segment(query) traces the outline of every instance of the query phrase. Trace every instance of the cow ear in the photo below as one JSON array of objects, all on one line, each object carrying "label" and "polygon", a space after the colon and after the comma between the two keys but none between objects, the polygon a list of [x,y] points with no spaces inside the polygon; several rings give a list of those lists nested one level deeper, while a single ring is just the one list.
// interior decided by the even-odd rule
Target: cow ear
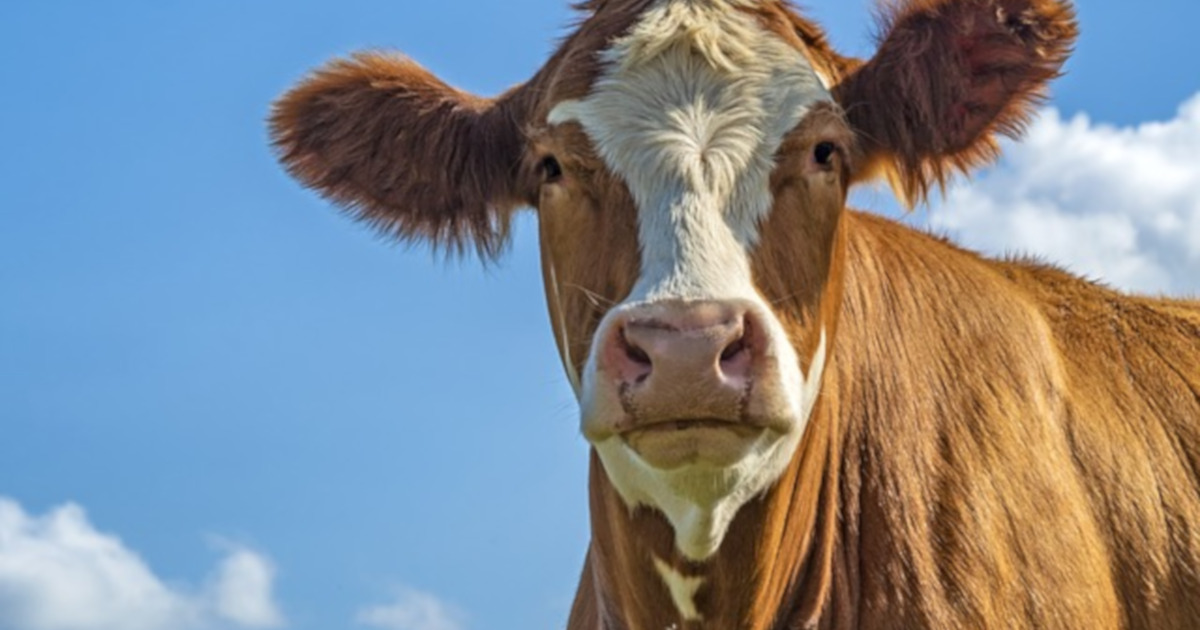
[{"label": "cow ear", "polygon": [[525,148],[521,88],[495,99],[480,98],[453,89],[413,62],[394,55],[370,53],[332,62],[309,76],[275,102],[269,128],[280,159],[292,176],[352,213],[357,218],[401,240],[425,240],[459,254],[472,245],[485,260],[496,257],[505,247],[511,211],[529,202],[519,180]]},{"label": "cow ear", "polygon": [[1078,33],[1073,7],[1059,0],[907,0],[896,3],[884,13],[881,45],[873,58],[853,71],[834,90],[859,138],[862,152],[856,179],[885,175],[901,199],[910,206],[925,199],[933,186],[943,187],[955,172],[967,172],[998,157],[997,134],[1017,137],[1024,129],[1035,106],[1044,100],[1047,83],[1058,76]]}]

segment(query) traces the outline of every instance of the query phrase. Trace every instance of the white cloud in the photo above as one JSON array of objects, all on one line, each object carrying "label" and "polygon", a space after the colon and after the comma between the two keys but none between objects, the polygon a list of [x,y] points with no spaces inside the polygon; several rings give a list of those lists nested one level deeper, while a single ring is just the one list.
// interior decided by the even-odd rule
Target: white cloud
[{"label": "white cloud", "polygon": [[267,558],[244,548],[232,547],[220,566],[210,588],[212,606],[217,615],[245,628],[276,628],[284,625],[284,619],[271,594],[276,570]]},{"label": "white cloud", "polygon": [[396,591],[395,600],[389,604],[371,607],[359,611],[356,618],[358,624],[384,630],[460,630],[464,627],[461,613],[446,604],[433,595],[406,588],[401,588]]},{"label": "white cloud", "polygon": [[95,530],[83,509],[70,503],[40,517],[27,514],[18,503],[0,496],[0,628],[7,630],[205,630],[221,628],[272,628],[281,626],[284,620],[272,600],[271,587],[274,572],[268,560],[245,548],[232,548],[206,588],[194,593],[164,584],[137,554],[127,548],[117,537]]},{"label": "white cloud", "polygon": [[1117,287],[1142,292],[1200,294],[1200,93],[1184,104],[1173,120],[1122,128],[1092,122],[1084,114],[1065,121],[1055,109],[1046,110],[1021,143],[1007,143],[1001,164],[953,186],[929,213],[930,227],[950,233],[967,246],[993,253],[1029,253]]}]

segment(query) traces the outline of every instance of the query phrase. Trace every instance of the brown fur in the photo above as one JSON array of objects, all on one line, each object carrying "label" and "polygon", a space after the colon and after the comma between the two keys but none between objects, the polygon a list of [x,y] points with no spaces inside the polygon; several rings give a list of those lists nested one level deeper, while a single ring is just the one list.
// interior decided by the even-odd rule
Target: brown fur
[{"label": "brown fur", "polygon": [[[878,174],[890,177],[902,197],[915,202],[951,176],[996,157],[995,134],[1017,135],[1071,49],[1077,32],[1071,5],[1056,0],[906,0],[884,13],[879,53],[867,63],[834,52],[819,29],[784,3],[769,0],[753,10],[768,31],[797,47],[834,83],[839,107],[818,107],[784,140],[770,184],[776,201],[752,258],[754,281],[807,363],[825,329],[831,348],[821,395],[792,464],[773,488],[741,510],[716,556],[700,564],[678,554],[668,522],[653,509],[627,509],[593,453],[590,492],[593,539],[568,627],[572,630],[780,630],[796,628],[1200,628],[1200,303],[1124,296],[1036,262],[988,259],[878,217],[844,209],[848,186]],[[651,0],[588,0],[577,29],[534,78],[497,99],[479,99],[450,88],[408,60],[371,54],[328,65],[279,101],[270,124],[281,158],[295,176],[389,233],[458,247],[473,243],[487,256],[500,250],[510,210],[524,203],[537,207],[548,304],[561,353],[580,372],[603,314],[627,295],[639,273],[636,208],[625,183],[607,169],[578,125],[546,126],[546,114],[556,102],[585,96],[602,69],[596,54],[632,25]],[[657,556],[685,575],[706,577],[696,602],[706,621],[683,623],[652,563]],[[827,140],[840,149],[828,168],[813,163],[812,147]],[[562,180],[547,183],[540,166],[551,155],[562,165]]]},{"label": "brown fur", "polygon": [[838,87],[836,93],[872,162],[884,172],[901,198],[912,204],[924,198],[932,186],[941,186],[956,172],[964,173],[999,156],[994,133],[1016,137],[1023,130],[1032,108],[1044,98],[1046,83],[1057,76],[1078,34],[1071,5],[1051,0],[917,0],[896,4],[883,15],[883,36],[878,53]]},{"label": "brown fur", "polygon": [[1025,263],[991,261],[875,217],[855,214],[842,328],[835,354],[838,393],[855,403],[847,408],[842,485],[846,540],[856,541],[858,561],[872,570],[861,572],[860,624],[866,627],[1063,627],[1189,628],[1200,624],[1200,531],[1200,478],[1193,464],[1200,453],[1200,304],[1125,297],[1054,270]]},{"label": "brown fur", "polygon": [[406,238],[417,238],[457,247],[471,241],[483,255],[495,255],[507,231],[508,213],[523,201],[512,185],[524,154],[524,141],[515,122],[528,114],[515,110],[518,99],[506,96],[496,100],[479,98],[454,90],[410,60],[368,52],[346,60],[337,60],[312,74],[303,85],[277,103],[270,119],[275,143],[290,173],[384,232]]}]

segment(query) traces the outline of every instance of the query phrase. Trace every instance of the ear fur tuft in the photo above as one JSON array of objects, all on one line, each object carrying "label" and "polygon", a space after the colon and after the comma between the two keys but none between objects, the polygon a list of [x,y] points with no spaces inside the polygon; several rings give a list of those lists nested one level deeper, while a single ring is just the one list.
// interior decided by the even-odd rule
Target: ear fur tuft
[{"label": "ear fur tuft", "polygon": [[910,0],[885,7],[881,17],[881,42],[877,54],[836,87],[835,94],[861,138],[867,166],[864,174],[885,176],[903,202],[910,206],[925,200],[932,188],[943,188],[956,173],[967,173],[998,158],[997,134],[1016,138],[1023,133],[1035,108],[1045,100],[1048,82],[1059,76],[1078,34],[1074,10],[1068,2],[1057,0]]},{"label": "ear fur tuft", "polygon": [[360,53],[348,59],[336,60],[315,71],[275,103],[269,121],[271,136],[279,158],[291,175],[381,232],[408,241],[425,240],[459,255],[471,244],[484,261],[497,257],[506,245],[511,212],[525,201],[517,183],[525,146],[522,120],[513,91],[497,100],[480,98],[451,88],[415,63],[403,57],[381,53]]}]

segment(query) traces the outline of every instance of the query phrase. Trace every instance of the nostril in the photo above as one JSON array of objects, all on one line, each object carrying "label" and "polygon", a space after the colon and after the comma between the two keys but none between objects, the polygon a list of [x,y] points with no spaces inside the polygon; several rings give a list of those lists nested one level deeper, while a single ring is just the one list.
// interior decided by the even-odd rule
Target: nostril
[{"label": "nostril", "polygon": [[720,356],[720,362],[725,363],[735,360],[748,349],[745,336],[739,338],[725,348]]},{"label": "nostril", "polygon": [[748,378],[753,368],[754,358],[753,335],[749,320],[743,320],[734,332],[736,337],[727,344],[721,352],[719,363],[719,369],[724,378],[738,381]]},{"label": "nostril", "polygon": [[638,365],[648,367],[653,364],[648,354],[629,340],[623,330],[620,337],[625,355],[629,360]]}]

